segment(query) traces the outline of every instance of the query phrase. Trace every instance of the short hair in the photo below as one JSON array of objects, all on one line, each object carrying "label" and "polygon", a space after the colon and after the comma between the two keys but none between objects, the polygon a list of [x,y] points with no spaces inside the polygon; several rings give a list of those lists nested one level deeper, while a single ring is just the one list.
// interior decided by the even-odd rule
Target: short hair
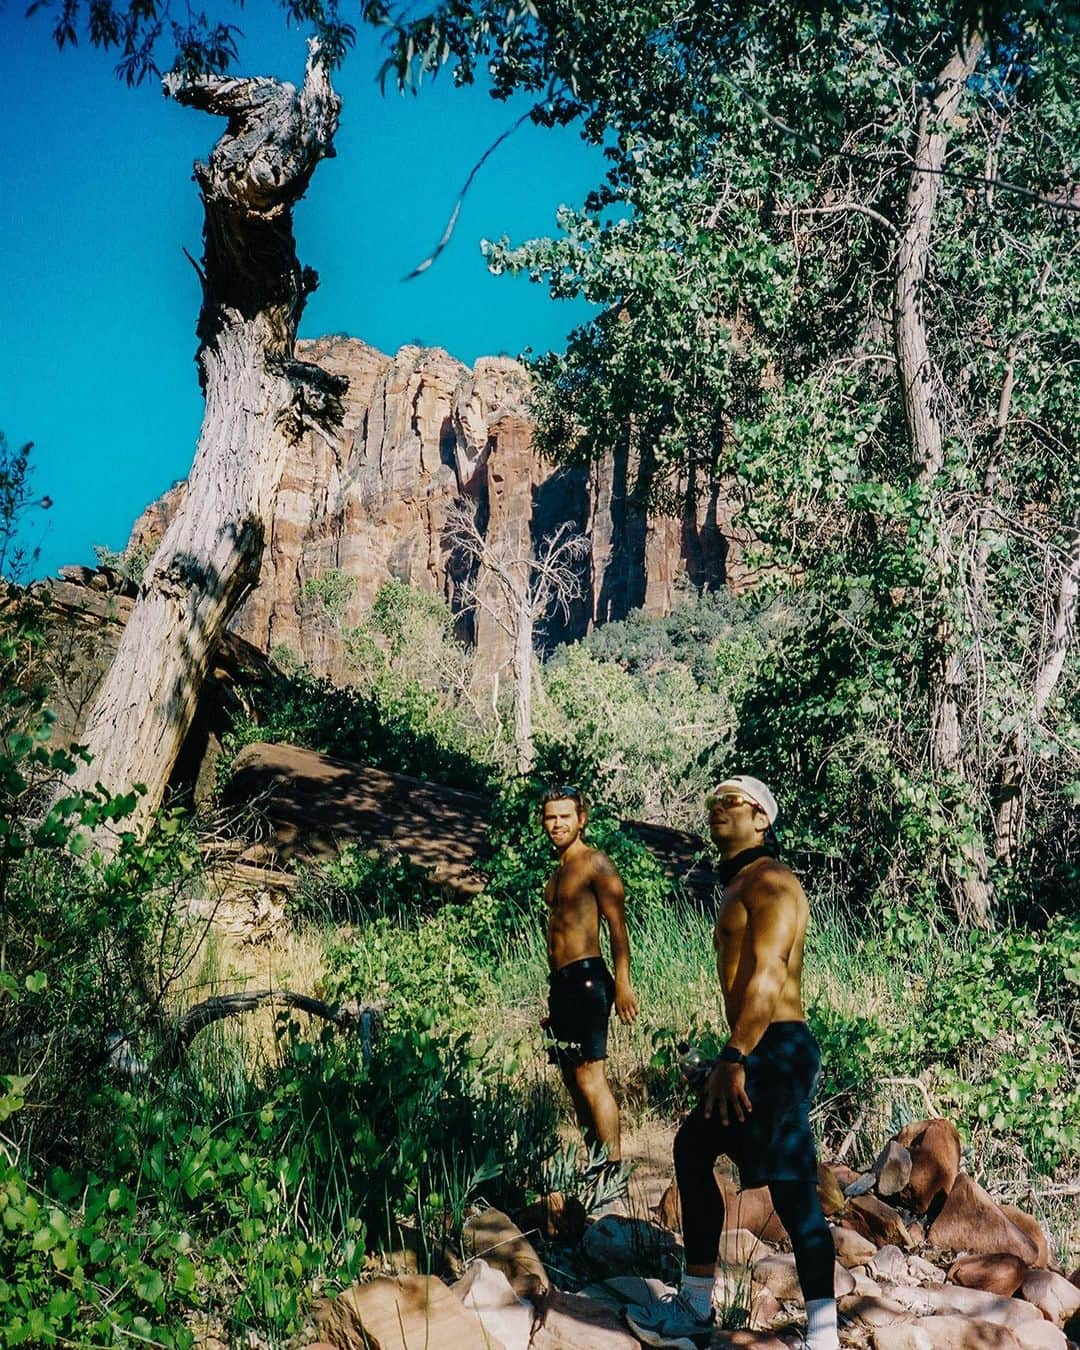
[{"label": "short hair", "polygon": [[546,789],[540,798],[539,809],[542,815],[545,806],[553,801],[568,800],[573,801],[579,814],[587,814],[588,804],[583,792],[575,786],[569,785],[555,785]]}]

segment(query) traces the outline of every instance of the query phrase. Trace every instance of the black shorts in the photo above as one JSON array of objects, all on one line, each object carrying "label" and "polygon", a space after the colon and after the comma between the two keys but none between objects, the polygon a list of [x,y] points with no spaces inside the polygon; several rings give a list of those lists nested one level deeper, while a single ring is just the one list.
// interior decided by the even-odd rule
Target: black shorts
[{"label": "black shorts", "polygon": [[732,1118],[727,1126],[721,1124],[717,1107],[709,1119],[705,1119],[703,1102],[690,1114],[680,1131],[688,1145],[728,1156],[738,1165],[741,1187],[756,1187],[772,1181],[793,1180],[816,1174],[816,1150],[808,1116],[820,1075],[820,1052],[812,1032],[804,1022],[771,1023],[747,1060],[746,1091],[753,1109],[742,1123]]},{"label": "black shorts", "polygon": [[548,1000],[549,1020],[547,1030],[549,1061],[562,1067],[573,1067],[588,1061],[606,1059],[608,1026],[615,990],[614,981],[602,957],[590,957],[569,963],[550,975]]}]

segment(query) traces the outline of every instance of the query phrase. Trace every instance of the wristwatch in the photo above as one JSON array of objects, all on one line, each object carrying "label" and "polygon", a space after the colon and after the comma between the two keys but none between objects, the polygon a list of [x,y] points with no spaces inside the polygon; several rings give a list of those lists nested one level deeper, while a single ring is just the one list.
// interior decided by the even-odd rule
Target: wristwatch
[{"label": "wristwatch", "polygon": [[745,1054],[729,1043],[724,1046],[719,1053],[718,1058],[720,1061],[738,1064],[745,1067],[748,1063],[748,1059]]}]

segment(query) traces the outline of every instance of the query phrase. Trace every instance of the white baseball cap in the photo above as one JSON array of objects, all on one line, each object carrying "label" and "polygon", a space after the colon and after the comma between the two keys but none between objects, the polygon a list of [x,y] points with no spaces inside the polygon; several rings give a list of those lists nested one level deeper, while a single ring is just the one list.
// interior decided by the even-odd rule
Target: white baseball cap
[{"label": "white baseball cap", "polygon": [[754,777],[745,775],[734,775],[725,779],[712,790],[714,796],[726,791],[738,791],[763,811],[770,826],[774,824],[778,814],[778,805],[772,792],[762,781]]}]

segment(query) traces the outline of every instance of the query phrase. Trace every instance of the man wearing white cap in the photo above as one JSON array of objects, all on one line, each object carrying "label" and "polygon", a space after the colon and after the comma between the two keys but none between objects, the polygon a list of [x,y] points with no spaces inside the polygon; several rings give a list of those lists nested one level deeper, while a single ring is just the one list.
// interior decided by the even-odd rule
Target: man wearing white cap
[{"label": "man wearing white cap", "polygon": [[778,1216],[790,1236],[807,1313],[806,1345],[812,1350],[838,1350],[834,1276],[834,1244],[817,1196],[817,1162],[808,1114],[820,1071],[819,1049],[806,1023],[801,994],[802,957],[808,918],[808,901],[796,876],[777,859],[773,826],[779,810],[774,796],[764,782],[739,774],[721,782],[708,800],[710,831],[722,857],[718,869],[723,885],[714,931],[717,969],[731,1035],[704,1082],[703,1100],[683,1123],[675,1139],[674,1158],[682,1209],[686,1272],[678,1295],[626,1311],[631,1327],[648,1345],[667,1346],[709,1337],[713,1323],[712,1291],[725,1206],[712,1168],[722,1153],[738,1164],[742,1187],[768,1186]]}]

